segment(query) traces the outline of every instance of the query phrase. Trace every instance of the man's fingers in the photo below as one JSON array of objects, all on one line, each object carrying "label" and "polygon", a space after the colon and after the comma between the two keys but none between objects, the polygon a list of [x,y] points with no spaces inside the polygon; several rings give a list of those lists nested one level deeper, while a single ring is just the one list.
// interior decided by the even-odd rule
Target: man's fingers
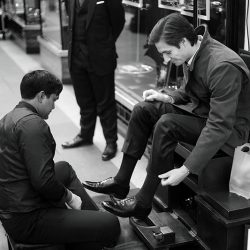
[{"label": "man's fingers", "polygon": [[169,179],[167,178],[163,178],[165,179],[161,179],[161,185],[164,186],[169,185]]},{"label": "man's fingers", "polygon": [[168,178],[170,175],[169,171],[170,172],[169,170],[168,172],[158,175],[159,178],[162,179]]}]

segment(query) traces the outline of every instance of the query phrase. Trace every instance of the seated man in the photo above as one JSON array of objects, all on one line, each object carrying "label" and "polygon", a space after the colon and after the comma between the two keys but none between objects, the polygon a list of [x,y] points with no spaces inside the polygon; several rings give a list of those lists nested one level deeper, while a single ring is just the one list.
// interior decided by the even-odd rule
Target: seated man
[{"label": "seated man", "polygon": [[[173,13],[161,19],[154,27],[149,38],[149,44],[155,45],[158,51],[163,56],[165,64],[171,61],[177,66],[183,65],[185,79],[184,86],[173,92],[164,93],[153,90],[147,90],[143,93],[144,101],[135,105],[130,120],[123,148],[124,154],[120,168],[115,177],[98,182],[85,181],[85,187],[96,192],[110,194],[123,200],[116,200],[106,201],[102,204],[106,210],[123,217],[132,216],[143,218],[147,216],[151,210],[153,198],[159,183],[163,185],[177,185],[191,173],[198,175],[220,148],[226,153],[232,155],[235,147],[246,142],[250,125],[250,85],[248,68],[240,57],[226,46],[211,38],[205,25],[200,26],[194,30],[191,24],[181,14]],[[130,179],[137,162],[143,154],[149,138],[153,134],[151,153],[147,169],[147,175],[142,187],[135,197],[126,198],[129,190]],[[191,153],[180,168],[174,168],[173,156],[178,140],[195,145]]]},{"label": "seated man", "polygon": [[53,160],[56,145],[49,127],[45,121],[53,109],[63,87],[59,79],[48,72],[43,70],[37,70],[24,75],[20,86],[22,101],[10,112],[3,117],[0,122],[0,219],[6,231],[16,242],[31,243],[46,243],[65,244],[66,249],[100,249],[105,246],[111,246],[115,244],[120,232],[119,222],[117,217],[105,212],[95,211],[85,190],[69,163],[63,161],[55,164]]}]

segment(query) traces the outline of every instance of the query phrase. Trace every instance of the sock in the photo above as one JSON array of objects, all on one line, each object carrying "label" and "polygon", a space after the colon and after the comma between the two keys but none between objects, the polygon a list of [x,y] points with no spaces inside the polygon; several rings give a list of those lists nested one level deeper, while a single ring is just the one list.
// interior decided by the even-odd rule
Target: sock
[{"label": "sock", "polygon": [[136,200],[140,202],[146,207],[151,207],[153,201],[154,195],[157,189],[160,182],[160,177],[159,179],[158,175],[148,174],[147,172],[147,175],[143,184],[143,185],[140,190],[136,195]]},{"label": "sock", "polygon": [[129,186],[130,180],[137,162],[138,160],[138,159],[131,156],[127,154],[124,154],[123,157],[122,162],[120,168],[118,172],[114,178],[118,183],[125,186]]}]

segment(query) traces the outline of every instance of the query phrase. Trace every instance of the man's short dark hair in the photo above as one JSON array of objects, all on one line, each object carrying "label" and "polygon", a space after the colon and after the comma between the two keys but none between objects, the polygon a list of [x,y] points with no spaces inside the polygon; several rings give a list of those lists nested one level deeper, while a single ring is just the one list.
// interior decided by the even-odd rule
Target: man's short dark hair
[{"label": "man's short dark hair", "polygon": [[197,42],[198,37],[191,23],[184,17],[181,14],[177,13],[173,13],[159,20],[152,30],[149,37],[148,42],[149,45],[153,45],[161,40],[165,41],[168,45],[174,46],[178,48],[180,48],[180,43],[182,42],[183,38],[185,38],[189,41],[192,46]]},{"label": "man's short dark hair", "polygon": [[55,76],[49,72],[45,70],[37,70],[30,72],[25,75],[24,76],[21,82],[20,87],[21,97],[25,99],[33,99],[36,95],[38,93],[43,90],[45,94],[48,98],[51,94],[54,94],[59,95],[61,92],[63,88],[62,82]]}]

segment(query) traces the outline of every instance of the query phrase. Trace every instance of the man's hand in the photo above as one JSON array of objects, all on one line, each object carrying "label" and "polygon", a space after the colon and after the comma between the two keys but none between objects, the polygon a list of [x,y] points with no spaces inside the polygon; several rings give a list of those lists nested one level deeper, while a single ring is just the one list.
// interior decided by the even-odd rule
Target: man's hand
[{"label": "man's hand", "polygon": [[143,100],[146,101],[160,101],[168,103],[172,103],[172,97],[169,96],[169,95],[161,93],[153,89],[148,89],[150,90],[145,90],[143,93]]},{"label": "man's hand", "polygon": [[66,203],[67,207],[78,210],[81,210],[81,207],[82,203],[81,198],[73,193],[69,190],[66,191],[68,191]]},{"label": "man's hand", "polygon": [[171,185],[171,186],[175,186],[177,185],[185,179],[189,174],[189,170],[183,165],[182,167],[171,170],[165,173],[158,176],[161,180],[161,182],[162,186]]}]

